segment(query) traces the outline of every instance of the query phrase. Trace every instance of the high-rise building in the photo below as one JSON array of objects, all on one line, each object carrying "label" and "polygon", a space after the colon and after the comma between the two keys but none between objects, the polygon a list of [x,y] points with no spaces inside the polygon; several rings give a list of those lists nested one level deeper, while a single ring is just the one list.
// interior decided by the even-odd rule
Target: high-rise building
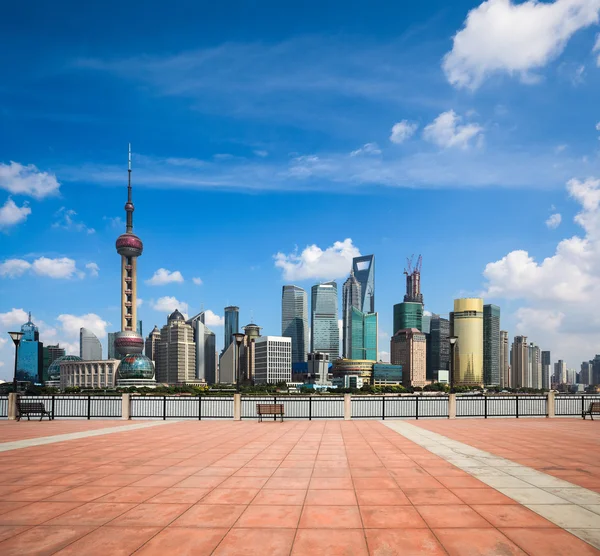
[{"label": "high-rise building", "polygon": [[137,325],[136,330],[139,335],[143,338],[143,324],[141,319],[139,320],[137,320]]},{"label": "high-rise building", "polygon": [[354,270],[352,269],[349,277],[344,283],[342,291],[342,317],[343,321],[342,330],[343,334],[342,351],[343,358],[355,358],[352,356],[353,342],[353,309],[360,311],[362,306],[361,291],[361,285],[354,274]]},{"label": "high-rise building", "polygon": [[351,351],[349,359],[370,360],[376,361],[378,358],[378,313],[364,313],[355,307],[352,307],[350,320],[351,336],[351,342],[350,347]]},{"label": "high-rise building", "polygon": [[567,370],[566,363],[562,360],[558,360],[554,365],[554,372],[553,383],[557,385],[560,384],[567,384]]},{"label": "high-rise building", "polygon": [[481,386],[483,382],[483,300],[479,298],[464,298],[454,300],[454,310],[450,315],[450,334],[458,338],[454,348],[454,363],[452,367],[454,376],[454,385]]},{"label": "high-rise building", "polygon": [[322,353],[308,353],[307,372],[307,379],[312,383],[324,386],[329,386],[332,384],[330,380],[329,369],[330,364],[328,354]]},{"label": "high-rise building", "polygon": [[305,290],[295,285],[284,285],[282,289],[282,336],[291,338],[292,342],[292,363],[306,362],[307,358],[309,337],[308,336],[308,308],[307,295]]},{"label": "high-rise building", "polygon": [[260,384],[286,382],[290,382],[292,376],[291,347],[291,338],[287,337],[267,336],[262,336],[255,340],[256,351],[255,356],[255,383]]},{"label": "high-rise building", "polygon": [[483,329],[484,341],[483,345],[484,365],[484,386],[499,386],[501,381],[500,364],[500,308],[492,304],[486,304],[483,308]]},{"label": "high-rise building", "polygon": [[422,321],[422,327],[421,331],[426,334],[430,334],[431,330],[431,325],[432,315],[430,314],[423,314]]},{"label": "high-rise building", "polygon": [[82,360],[95,361],[102,360],[102,347],[100,342],[96,335],[90,330],[82,327],[80,330],[80,356]]},{"label": "high-rise building", "polygon": [[224,384],[234,384],[236,381],[236,375],[237,371],[236,367],[237,363],[237,358],[236,353],[237,347],[235,342],[232,342],[222,354],[219,360],[218,382]]},{"label": "high-rise building", "polygon": [[216,335],[204,324],[204,312],[202,312],[186,321],[192,328],[196,350],[195,365],[195,380],[209,384],[214,384],[216,381],[215,352],[216,354]]},{"label": "high-rise building", "polygon": [[157,346],[160,339],[160,330],[156,324],[154,328],[150,333],[147,338],[145,342],[145,356],[156,363],[157,357]]},{"label": "high-rise building", "polygon": [[239,332],[239,307],[235,306],[229,306],[224,308],[224,345],[223,350],[226,350],[233,341],[233,335]]},{"label": "high-rise building", "polygon": [[365,313],[375,313],[375,270],[374,255],[367,255],[353,258],[352,267],[352,272],[360,284],[360,288],[361,304],[358,308]]},{"label": "high-rise building", "polygon": [[542,351],[541,355],[542,371],[542,388],[547,390],[551,388],[551,377],[552,373],[551,364],[551,351]]},{"label": "high-rise building", "polygon": [[442,370],[447,372],[450,368],[450,344],[449,340],[450,332],[450,324],[448,319],[441,317],[437,314],[433,314],[431,320],[429,338],[429,350],[431,361],[427,360],[427,366],[429,370],[428,380],[434,380],[436,372]]},{"label": "high-rise building", "polygon": [[66,355],[66,350],[58,345],[53,345],[43,346],[43,363],[42,378],[42,382],[45,383],[49,380],[49,375],[48,373],[50,365],[57,359]]},{"label": "high-rise building", "polygon": [[594,385],[600,385],[600,355],[596,354],[593,360],[591,361],[592,365],[592,375],[590,383]]},{"label": "high-rise building", "polygon": [[423,304],[423,296],[420,287],[422,259],[421,255],[419,255],[416,265],[413,269],[412,264],[413,257],[407,260],[407,267],[404,272],[406,276],[406,293],[404,297],[404,302],[411,302]]},{"label": "high-rise building", "polygon": [[337,283],[333,281],[312,286],[311,294],[311,351],[328,353],[330,361],[335,361],[339,356],[338,298],[337,289]]},{"label": "high-rise building", "polygon": [[107,359],[113,359],[117,358],[118,354],[115,347],[115,342],[118,332],[109,332],[107,336]]},{"label": "high-rise building", "polygon": [[156,380],[161,383],[176,384],[195,383],[200,381],[196,378],[196,346],[194,340],[194,335],[192,327],[186,323],[184,316],[176,309],[168,318],[167,324],[163,326],[157,348],[156,373]]},{"label": "high-rise building", "polygon": [[423,308],[423,304],[416,302],[403,302],[393,306],[393,323],[394,333],[401,329],[416,328],[420,331],[422,331]]},{"label": "high-rise building", "polygon": [[531,380],[531,388],[540,389],[542,388],[543,379],[542,374],[542,370],[541,351],[539,347],[533,343],[530,343],[529,348],[529,365]]},{"label": "high-rise building", "polygon": [[133,219],[134,205],[132,201],[131,169],[131,146],[129,146],[128,167],[128,197],[125,205],[126,217],[126,232],[118,237],[116,244],[116,249],[121,258],[121,330],[117,334],[114,341],[114,346],[117,353],[122,359],[118,368],[116,381],[119,386],[138,386],[154,384],[154,365],[152,361],[142,354],[144,347],[144,339],[138,331],[137,306],[137,260],[143,251],[143,244],[140,238],[133,233]]},{"label": "high-rise building", "polygon": [[38,327],[31,321],[31,313],[29,313],[28,322],[21,326],[21,332],[23,333],[18,350],[17,363],[17,380],[22,381],[28,381],[34,383],[40,383],[43,379],[43,344],[39,339],[39,332]]},{"label": "high-rise building", "polygon": [[[253,383],[255,379],[255,352],[256,348],[255,343],[260,336],[261,327],[253,323],[251,323],[243,327],[244,333],[244,338],[240,346],[240,380],[243,382]],[[293,349],[293,338],[292,340],[292,351]]]},{"label": "high-rise building", "polygon": [[510,380],[509,369],[510,365],[509,350],[509,345],[508,332],[501,329],[500,334],[500,387],[505,388],[510,387]]},{"label": "high-rise building", "polygon": [[529,346],[526,336],[515,336],[511,349],[511,388],[518,388],[531,387],[531,384],[529,372]]},{"label": "high-rise building", "polygon": [[400,330],[391,338],[390,347],[390,361],[392,365],[400,365],[402,368],[402,382],[405,387],[422,387],[426,385],[426,342],[425,335],[417,329],[408,329]]},{"label": "high-rise building", "polygon": [[593,366],[591,361],[585,361],[581,363],[580,372],[580,383],[587,385],[591,384],[591,379],[593,375]]}]

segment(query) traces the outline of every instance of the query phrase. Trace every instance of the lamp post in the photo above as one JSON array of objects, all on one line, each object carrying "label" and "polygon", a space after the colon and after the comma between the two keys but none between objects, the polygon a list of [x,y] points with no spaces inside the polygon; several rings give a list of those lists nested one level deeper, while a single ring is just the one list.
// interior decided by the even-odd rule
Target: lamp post
[{"label": "lamp post", "polygon": [[455,345],[459,338],[455,336],[450,336],[449,339],[451,351],[451,355],[450,378],[450,393],[453,393],[454,389],[454,379],[455,363],[455,359],[454,355]]},{"label": "lamp post", "polygon": [[14,365],[13,388],[13,393],[17,394],[17,369],[18,357],[19,345],[21,340],[23,336],[23,332],[8,332],[15,345],[15,361]]},{"label": "lamp post", "polygon": [[239,393],[240,373],[240,347],[244,339],[245,334],[241,333],[234,333],[233,335],[236,345],[236,355],[237,353],[236,362],[236,393]]}]

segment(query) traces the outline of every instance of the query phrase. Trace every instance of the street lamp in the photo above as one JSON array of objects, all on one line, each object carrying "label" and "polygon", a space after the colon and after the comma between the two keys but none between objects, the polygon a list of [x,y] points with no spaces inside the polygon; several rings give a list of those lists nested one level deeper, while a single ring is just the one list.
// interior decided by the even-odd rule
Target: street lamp
[{"label": "street lamp", "polygon": [[453,393],[454,387],[454,381],[455,359],[454,355],[455,345],[458,341],[458,337],[454,336],[450,336],[449,339],[451,351],[451,355],[450,378],[450,393]]},{"label": "street lamp", "polygon": [[13,393],[17,394],[17,371],[18,355],[19,345],[21,340],[23,336],[23,332],[7,332],[13,341],[15,345],[15,361],[14,365],[13,388]]},{"label": "street lamp", "polygon": [[245,334],[237,332],[233,334],[234,339],[236,344],[237,351],[236,372],[236,393],[239,393],[240,373],[240,347],[244,339]]}]

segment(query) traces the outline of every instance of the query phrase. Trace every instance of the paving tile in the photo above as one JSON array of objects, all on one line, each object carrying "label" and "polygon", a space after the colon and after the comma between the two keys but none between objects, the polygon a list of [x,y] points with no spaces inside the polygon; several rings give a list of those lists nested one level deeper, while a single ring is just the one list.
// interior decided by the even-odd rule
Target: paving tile
[{"label": "paving tile", "polygon": [[570,502],[581,505],[587,504],[590,505],[600,505],[600,494],[583,488],[575,487],[577,488],[545,488],[544,490],[554,494],[559,497]]},{"label": "paving tile", "polygon": [[345,489],[354,489],[353,483],[351,478],[311,478],[309,485],[309,489],[313,490],[324,489],[322,490]]},{"label": "paving tile", "polygon": [[82,504],[81,502],[37,502],[34,504],[30,504],[24,507],[20,508],[15,512],[11,512],[0,515],[0,525],[39,525]]},{"label": "paving tile", "polygon": [[[472,508],[494,526],[500,528],[513,527],[540,528],[546,528],[551,527],[554,525],[536,513],[527,508],[520,505],[471,505]],[[561,510],[565,506],[560,506]]]},{"label": "paving tile", "polygon": [[246,508],[246,505],[210,505],[198,504],[193,506],[173,522],[170,526],[177,527],[214,528],[230,528],[237,520]]},{"label": "paving tile", "polygon": [[301,506],[288,505],[284,506],[269,506],[253,505],[247,507],[233,527],[256,528],[297,528],[302,510]]},{"label": "paving tile", "polygon": [[445,556],[446,552],[431,531],[427,529],[367,529],[365,533],[370,554],[377,556]]},{"label": "paving tile", "polygon": [[30,528],[30,526],[4,525],[0,525],[0,542],[10,538]]},{"label": "paving tile", "polygon": [[183,488],[173,487],[164,490],[155,496],[147,500],[146,503],[171,503],[194,504],[200,501],[200,500],[213,489],[189,488]]},{"label": "paving tile", "polygon": [[296,531],[295,529],[248,529],[236,528],[229,531],[213,553],[216,556],[234,555],[247,556],[286,556],[290,554]]},{"label": "paving tile", "polygon": [[513,488],[500,488],[499,491],[509,497],[521,504],[569,504],[568,501],[540,488],[515,489]]},{"label": "paving tile", "polygon": [[486,489],[490,487],[484,483],[476,478],[468,476],[464,477],[444,477],[440,476],[436,478],[441,484],[450,489],[455,488],[482,488]]},{"label": "paving tile", "polygon": [[120,516],[114,525],[134,527],[151,526],[166,526],[190,508],[191,504],[178,504],[142,503]]},{"label": "paving tile", "polygon": [[360,509],[363,524],[366,529],[383,528],[423,528],[428,526],[413,506],[385,506],[381,507],[371,506],[361,506]]},{"label": "paving tile", "polygon": [[272,477],[265,484],[263,488],[268,489],[299,489],[304,490],[308,489],[311,478],[307,477]]},{"label": "paving tile", "polygon": [[97,499],[110,493],[118,489],[120,487],[110,486],[92,486],[86,485],[84,486],[78,486],[62,492],[47,499],[47,501],[65,501],[67,502],[74,501],[88,502]]},{"label": "paving tile", "polygon": [[92,532],[57,553],[62,556],[66,556],[70,555],[77,556],[84,554],[87,556],[127,556],[131,554],[161,530],[157,527],[118,527],[104,526]]},{"label": "paving tile", "polygon": [[553,505],[527,504],[527,507],[551,521],[560,527],[565,528],[592,529],[600,529],[600,516],[597,514],[579,506],[573,505]]},{"label": "paving tile", "polygon": [[203,498],[202,502],[208,504],[249,504],[260,490],[258,489],[251,489],[245,488],[233,489],[217,488],[212,491]]},{"label": "paving tile", "polygon": [[267,482],[268,478],[266,477],[228,477],[224,482],[219,485],[219,489],[229,488],[260,489]]},{"label": "paving tile", "polygon": [[417,510],[430,528],[485,528],[490,527],[492,525],[467,505],[431,505],[429,506],[416,506]]},{"label": "paving tile", "polygon": [[99,502],[111,502],[134,503],[140,503],[144,502],[150,498],[165,490],[165,487],[140,487],[126,486],[112,492],[95,500]]},{"label": "paving tile", "polygon": [[[15,501],[0,501],[0,515],[6,513],[13,512],[18,509],[31,504],[31,502],[27,501],[23,501],[19,502]],[[0,491],[3,489],[0,487]]]},{"label": "paving tile", "polygon": [[224,528],[218,529],[197,529],[173,527],[167,527],[150,540],[136,552],[136,556],[163,556],[167,554],[177,554],[177,556],[187,556],[206,555],[211,554],[227,533],[228,529]]},{"label": "paving tile", "polygon": [[[454,494],[451,491],[444,488],[438,489],[402,489],[411,502],[416,505],[435,505],[439,504],[443,505],[450,504],[459,504],[463,502]],[[479,489],[470,489],[474,491]]]},{"label": "paving tile", "polygon": [[357,503],[356,495],[354,490],[326,490],[309,490],[304,503],[306,505],[356,505]]},{"label": "paving tile", "polygon": [[498,505],[517,504],[517,502],[494,489],[488,488],[483,489],[457,488],[452,488],[450,491],[467,504],[493,504]]},{"label": "paving tile", "polygon": [[325,556],[366,556],[368,553],[364,534],[362,529],[328,529],[325,535],[322,529],[299,529],[296,535],[292,551],[292,556],[320,555]]},{"label": "paving tile", "polygon": [[357,506],[304,506],[298,528],[319,529],[362,528],[361,517]]},{"label": "paving tile", "polygon": [[21,556],[25,555],[32,556],[52,554],[80,538],[90,532],[93,528],[89,526],[37,526],[29,529],[0,543],[0,553],[3,556]]},{"label": "paving tile", "polygon": [[500,531],[531,556],[589,556],[596,555],[600,552],[585,542],[577,538],[569,532],[556,528],[547,529],[509,528]]},{"label": "paving tile", "polygon": [[251,502],[252,505],[303,505],[307,491],[305,490],[296,490],[292,489],[288,490],[284,489],[262,489]]},{"label": "paving tile", "polygon": [[81,525],[100,526],[105,524],[135,507],[135,504],[127,503],[101,503],[89,502],[75,508],[61,515],[46,522],[46,525]]},{"label": "paving tile", "polygon": [[524,556],[527,554],[501,532],[493,528],[476,529],[470,528],[450,528],[448,529],[435,529],[432,531],[450,556]]},{"label": "paving tile", "polygon": [[399,489],[392,489],[388,490],[356,490],[356,495],[358,500],[358,504],[362,506],[382,506],[405,505],[411,505],[411,503],[403,492]]},{"label": "paving tile", "polygon": [[41,485],[39,486],[32,486],[24,488],[7,493],[4,489],[0,489],[0,499],[7,501],[41,501],[66,490],[68,490],[69,486],[59,485]]},{"label": "paving tile", "polygon": [[172,486],[176,486],[180,488],[214,488],[221,484],[225,479],[227,477],[219,476],[192,476],[184,479],[176,483]]}]

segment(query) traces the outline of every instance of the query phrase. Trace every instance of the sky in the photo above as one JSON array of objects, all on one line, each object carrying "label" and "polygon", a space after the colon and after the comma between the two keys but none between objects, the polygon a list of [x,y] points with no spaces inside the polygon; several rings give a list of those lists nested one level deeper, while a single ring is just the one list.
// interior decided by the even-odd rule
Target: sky
[{"label": "sky", "polygon": [[190,315],[205,309],[221,347],[223,307],[238,304],[241,324],[255,322],[269,335],[281,334],[281,285],[293,283],[307,289],[321,280],[345,281],[354,255],[374,254],[381,358],[388,357],[393,305],[403,300],[407,256],[422,254],[422,290],[427,311],[447,315],[457,297],[479,296],[501,307],[501,326],[512,336],[522,334],[575,369],[600,350],[600,0],[408,2],[307,1],[297,4],[267,1],[179,2],[119,2],[88,3],[61,1],[5,5],[0,27],[0,179],[0,379],[12,379],[14,350],[7,332],[24,323],[30,310],[44,343],[60,343],[77,355],[79,327],[91,328],[106,346],[106,332],[119,330],[120,264],[114,241],[124,230],[128,142],[133,150],[134,231],[145,243],[138,265],[138,302],[145,335],[176,307]]}]

